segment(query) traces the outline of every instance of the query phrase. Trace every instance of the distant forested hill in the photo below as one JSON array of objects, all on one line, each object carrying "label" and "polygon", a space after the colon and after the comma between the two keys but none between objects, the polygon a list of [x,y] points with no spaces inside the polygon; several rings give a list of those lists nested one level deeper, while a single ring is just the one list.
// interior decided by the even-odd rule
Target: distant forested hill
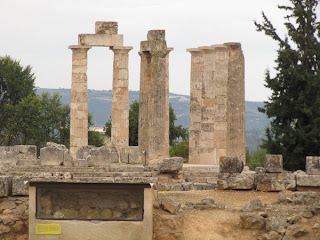
[{"label": "distant forested hill", "polygon": [[[264,130],[267,126],[269,122],[266,116],[258,111],[257,108],[263,106],[263,102],[252,102],[246,101],[246,144],[250,151],[253,151],[261,141],[264,135]],[[111,117],[112,90],[92,90],[88,89],[88,98],[89,112],[93,114],[93,119],[95,126],[104,126],[106,121]],[[188,128],[189,126],[189,112],[190,96],[170,93],[170,102],[175,111],[177,118],[176,124]],[[37,94],[42,94],[43,92],[56,93],[60,93],[62,97],[62,103],[70,105],[70,89],[55,89],[37,88]],[[130,103],[134,100],[139,100],[139,91],[129,91]]]}]

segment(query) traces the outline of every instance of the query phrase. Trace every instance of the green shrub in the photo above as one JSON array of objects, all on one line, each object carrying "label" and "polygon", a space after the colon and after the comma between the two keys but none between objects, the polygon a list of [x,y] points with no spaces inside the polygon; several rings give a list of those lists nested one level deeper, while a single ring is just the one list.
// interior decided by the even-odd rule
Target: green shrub
[{"label": "green shrub", "polygon": [[189,153],[189,143],[188,141],[184,141],[178,142],[180,141],[175,141],[174,140],[173,145],[170,149],[170,156],[175,156],[182,157],[186,159],[188,159]]},{"label": "green shrub", "polygon": [[264,165],[264,160],[266,153],[267,155],[267,150],[260,147],[258,147],[257,150],[251,153],[249,153],[248,149],[246,152],[246,165],[249,166],[250,170],[255,170],[256,167],[263,167]]}]

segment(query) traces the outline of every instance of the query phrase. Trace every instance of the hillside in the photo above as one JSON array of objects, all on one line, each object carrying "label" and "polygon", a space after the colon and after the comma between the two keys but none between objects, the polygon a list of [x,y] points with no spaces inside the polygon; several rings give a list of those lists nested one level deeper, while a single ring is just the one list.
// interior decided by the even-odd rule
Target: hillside
[{"label": "hillside", "polygon": [[[262,102],[252,102],[246,101],[246,143],[249,151],[253,151],[260,142],[264,134],[264,130],[269,122],[265,115],[259,112],[256,108],[264,106]],[[93,114],[94,126],[104,126],[106,121],[110,118],[111,113],[112,95],[112,90],[92,90],[88,89],[88,98],[89,112]],[[187,129],[189,126],[189,112],[190,96],[170,93],[170,103],[174,109],[177,117],[176,125],[181,125]],[[60,93],[62,97],[61,100],[64,104],[70,105],[70,89],[55,89],[37,88],[37,94],[41,95],[43,92]],[[139,100],[139,91],[129,91],[130,103],[135,100]]]}]

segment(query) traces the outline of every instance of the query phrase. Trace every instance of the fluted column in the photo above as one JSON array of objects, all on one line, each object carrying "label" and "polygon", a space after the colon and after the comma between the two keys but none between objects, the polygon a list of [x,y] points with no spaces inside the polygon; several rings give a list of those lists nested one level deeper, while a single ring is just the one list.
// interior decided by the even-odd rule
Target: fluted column
[{"label": "fluted column", "polygon": [[69,47],[72,51],[72,74],[71,97],[70,125],[70,152],[72,156],[75,156],[76,152],[79,147],[88,145],[88,102],[87,79],[87,51],[92,47],[84,46],[79,46],[74,46]]},{"label": "fluted column", "polygon": [[150,118],[149,113],[151,101],[151,54],[148,52],[138,52],[141,58],[140,73],[140,85],[139,108],[139,114],[138,137],[138,144],[141,154],[144,150],[146,153],[149,160],[149,143],[145,139],[149,139],[150,131]]},{"label": "fluted column", "polygon": [[147,159],[149,163],[155,163],[161,159],[169,156],[169,55],[168,55],[172,48],[167,48],[164,30],[152,30],[148,32],[147,41],[142,41],[140,54],[141,58],[140,102],[139,121],[139,146],[140,152],[145,151],[147,152]]},{"label": "fluted column", "polygon": [[203,61],[203,52],[198,49],[187,49],[187,51],[191,53],[191,68],[190,91],[190,111],[189,134],[189,163],[196,164],[200,163],[200,157],[199,159],[200,149],[200,143],[201,121],[201,109],[202,87]]},{"label": "fluted column", "polygon": [[113,73],[112,101],[112,119],[111,140],[112,146],[120,147],[129,145],[129,103],[128,80],[128,54],[132,47],[113,47],[109,48],[114,52]]},{"label": "fluted column", "polygon": [[225,43],[224,45],[228,47],[230,51],[229,58],[229,68],[228,91],[228,109],[229,107],[228,116],[228,156],[239,156],[245,164],[245,108],[244,75],[244,58],[240,43]]}]

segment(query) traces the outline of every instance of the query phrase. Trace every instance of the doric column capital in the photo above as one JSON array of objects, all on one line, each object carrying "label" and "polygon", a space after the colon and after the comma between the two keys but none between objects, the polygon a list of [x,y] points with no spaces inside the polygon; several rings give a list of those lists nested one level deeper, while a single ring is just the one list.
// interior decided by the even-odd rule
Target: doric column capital
[{"label": "doric column capital", "polygon": [[133,49],[133,48],[132,46],[120,47],[122,46],[117,46],[115,47],[110,47],[110,51],[111,50],[116,54],[127,53]]},{"label": "doric column capital", "polygon": [[69,45],[71,46],[67,47],[73,51],[78,51],[82,52],[80,51],[85,52],[83,51],[87,52],[90,48],[91,50],[91,46],[87,46],[75,45]]},{"label": "doric column capital", "polygon": [[192,54],[198,54],[202,52],[200,49],[196,48],[189,48],[187,49],[186,50],[186,51],[191,53]]}]

